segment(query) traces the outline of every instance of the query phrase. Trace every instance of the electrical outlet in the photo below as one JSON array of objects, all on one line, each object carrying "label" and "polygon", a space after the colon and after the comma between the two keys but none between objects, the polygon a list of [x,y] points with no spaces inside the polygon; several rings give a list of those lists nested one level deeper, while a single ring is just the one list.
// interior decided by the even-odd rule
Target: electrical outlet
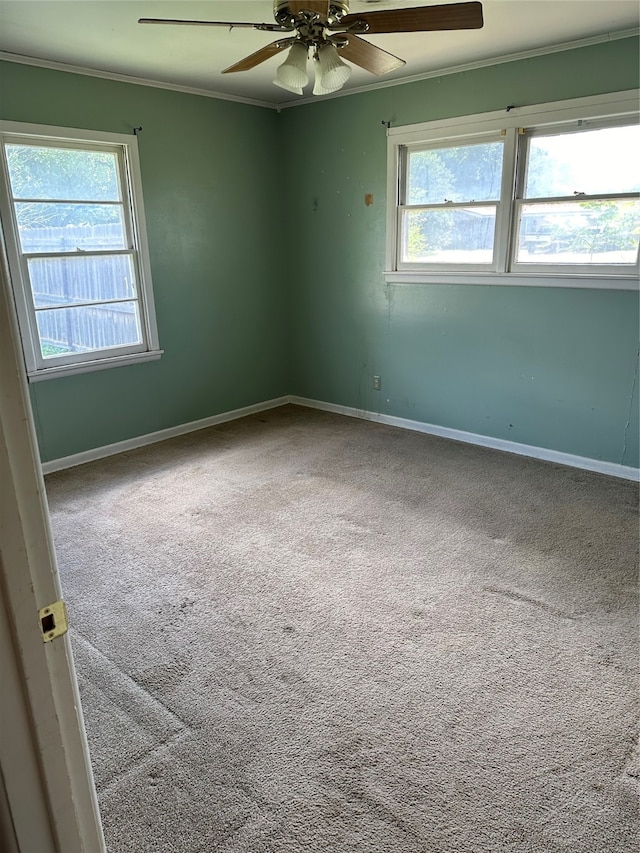
[{"label": "electrical outlet", "polygon": [[373,375],[373,389],[378,391],[381,390],[381,377],[377,375]]}]

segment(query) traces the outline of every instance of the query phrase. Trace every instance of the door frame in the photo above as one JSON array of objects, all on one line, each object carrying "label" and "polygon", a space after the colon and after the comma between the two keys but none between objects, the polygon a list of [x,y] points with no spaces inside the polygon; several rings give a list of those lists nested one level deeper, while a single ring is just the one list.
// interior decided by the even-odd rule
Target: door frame
[{"label": "door frame", "polygon": [[0,239],[0,484],[0,621],[0,662],[4,684],[0,697],[0,712],[3,722],[0,740],[0,769],[4,792],[3,824],[7,822],[7,811],[12,825],[2,829],[18,850],[60,853],[106,853],[69,635],[44,643],[37,611],[62,598],[44,484],[3,239]]}]

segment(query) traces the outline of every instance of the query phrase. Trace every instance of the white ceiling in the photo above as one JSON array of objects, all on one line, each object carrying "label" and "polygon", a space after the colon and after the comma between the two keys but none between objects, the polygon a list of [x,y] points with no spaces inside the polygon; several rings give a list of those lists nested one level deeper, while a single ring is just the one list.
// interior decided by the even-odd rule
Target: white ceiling
[{"label": "white ceiling", "polygon": [[[138,17],[155,17],[262,22],[273,22],[271,0],[101,0],[0,0],[0,51],[234,97],[276,106],[301,100],[272,84],[274,73],[284,56],[274,57],[251,71],[222,75],[221,70],[272,41],[276,35],[253,30],[200,27],[140,26]],[[585,39],[614,35],[639,27],[640,5],[636,0],[484,0],[484,29],[452,32],[388,34],[368,37],[371,42],[408,61],[402,69],[380,79],[356,67],[345,91],[449,69],[455,67]],[[434,5],[450,0],[379,0],[352,0],[350,11]]]}]

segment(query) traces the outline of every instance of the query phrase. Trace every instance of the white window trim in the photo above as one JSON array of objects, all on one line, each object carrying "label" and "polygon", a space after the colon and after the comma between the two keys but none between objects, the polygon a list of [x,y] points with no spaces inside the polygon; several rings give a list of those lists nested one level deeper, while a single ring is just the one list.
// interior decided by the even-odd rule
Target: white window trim
[{"label": "white window trim", "polygon": [[[399,149],[398,158],[398,198],[404,198],[407,189],[404,184],[407,178],[406,160],[412,153],[445,147],[441,139],[418,145],[404,145]],[[470,145],[486,143],[502,143],[504,154],[506,154],[506,143],[498,129],[490,133],[480,134],[474,134],[473,139],[466,139],[465,143]],[[419,264],[408,262],[398,262],[398,271],[411,272],[415,271],[422,272],[436,271],[443,268],[443,263]],[[474,202],[469,205],[458,205],[460,206],[495,207],[497,223],[501,220],[505,206],[501,202],[504,178],[503,168],[503,181],[500,188],[500,197],[490,200]],[[406,204],[397,207],[396,225],[396,246],[400,246],[403,240],[403,219],[402,212],[423,206]],[[486,271],[488,263],[465,263],[455,266],[455,270],[473,273]],[[500,240],[496,239],[493,249],[491,266],[495,268],[500,262]],[[495,232],[498,237],[501,233],[501,229],[497,227]],[[436,205],[441,209],[445,209],[445,205]],[[460,270],[461,265],[464,269]]]},{"label": "white window trim", "polygon": [[[640,90],[627,91],[523,107],[512,106],[507,109],[483,114],[464,116],[387,129],[387,204],[385,282],[395,284],[454,284],[530,286],[638,290],[638,272],[614,275],[564,273],[557,271],[507,272],[513,197],[518,127],[548,128],[572,121],[612,118],[638,117]],[[501,205],[496,232],[497,269],[487,272],[470,269],[466,272],[459,267],[449,270],[443,265],[430,267],[405,265],[401,268],[397,261],[399,244],[398,209],[401,190],[401,152],[404,147],[438,143],[445,144],[472,140],[505,131],[505,161],[512,165],[504,170],[500,197],[509,203]]]},{"label": "white window trim", "polygon": [[[30,382],[159,359],[164,351],[160,349],[155,311],[147,237],[137,136],[133,134],[125,134],[6,121],[0,121],[0,136],[16,139],[70,142],[82,144],[94,142],[123,148],[127,181],[124,189],[129,192],[128,201],[133,212],[132,230],[140,280],[138,297],[144,342],[135,352],[119,347],[111,356],[105,349],[98,358],[95,352],[86,353],[86,358],[63,364],[52,363],[41,366],[42,360],[38,357],[39,343],[32,329],[31,319],[26,300],[29,285],[22,272],[22,255],[13,223],[13,210],[6,191],[0,194],[0,212],[4,226],[4,237],[12,278],[13,301],[18,319],[27,373]],[[8,189],[8,174],[0,177]]]}]

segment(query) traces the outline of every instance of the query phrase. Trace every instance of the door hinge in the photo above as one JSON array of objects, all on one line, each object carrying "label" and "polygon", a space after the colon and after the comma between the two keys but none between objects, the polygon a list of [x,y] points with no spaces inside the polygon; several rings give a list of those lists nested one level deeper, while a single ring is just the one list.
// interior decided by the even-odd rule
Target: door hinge
[{"label": "door hinge", "polygon": [[41,629],[44,643],[49,642],[58,637],[66,633],[68,629],[68,620],[66,606],[63,600],[59,600],[39,610],[39,616]]}]

